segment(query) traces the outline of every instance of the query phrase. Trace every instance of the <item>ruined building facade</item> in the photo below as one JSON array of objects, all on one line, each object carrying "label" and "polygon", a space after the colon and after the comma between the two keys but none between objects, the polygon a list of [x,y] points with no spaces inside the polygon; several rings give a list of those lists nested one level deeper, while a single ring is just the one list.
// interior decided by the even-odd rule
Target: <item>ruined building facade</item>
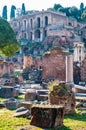
[{"label": "ruined building facade", "polygon": [[[43,66],[44,68],[43,74],[43,78],[48,77],[55,72],[54,75],[55,73],[54,77],[60,79],[73,82],[73,74],[72,60],[71,55],[68,55],[64,57],[62,53],[62,57],[58,56],[61,54],[59,53],[57,57],[53,53],[54,57],[54,59],[51,54],[48,58],[50,59],[51,58],[52,59],[52,63],[50,63],[48,62],[46,57],[42,57],[45,52],[50,51],[53,46],[58,46],[62,48],[63,49],[67,50],[68,47],[68,52],[72,48],[74,49],[73,58],[73,59],[76,63],[77,61],[81,63],[83,61],[84,57],[84,46],[80,39],[82,32],[81,32],[80,36],[78,31],[76,31],[78,27],[84,28],[83,27],[84,25],[80,23],[79,23],[74,19],[69,18],[63,13],[47,10],[46,11],[42,10],[43,11],[30,11],[25,15],[24,15],[11,19],[10,23],[15,32],[16,36],[18,40],[21,44],[21,49],[24,54],[25,57],[23,58],[24,64],[24,68],[28,66],[29,65],[35,64],[37,66]],[[61,70],[62,77],[57,77],[57,72],[58,68],[62,69]],[[66,64],[69,69],[68,71],[66,68]],[[55,66],[53,62],[57,62],[55,64],[58,66]],[[47,71],[48,70],[48,75],[46,70],[45,69],[45,67]],[[28,58],[27,56],[32,56]],[[53,67],[55,70],[51,69]],[[59,71],[58,71],[59,74],[61,72]],[[70,73],[66,73],[69,72],[70,70]],[[63,68],[60,67],[63,66]],[[69,62],[68,64],[66,63]],[[71,78],[70,76],[71,74]]]},{"label": "ruined building facade", "polygon": [[[71,28],[74,27],[76,27],[78,23],[77,22],[77,21],[72,19],[71,21],[69,18],[68,19],[64,13],[56,12],[49,10],[46,11],[36,11],[30,12],[26,15],[21,16],[17,18],[12,19],[10,22],[10,23],[14,30],[16,34],[18,40],[22,39],[22,38],[27,40],[34,41],[43,41],[46,37],[51,35],[55,36],[57,32],[57,35],[62,35],[61,32],[58,32],[59,29],[61,31],[64,26],[71,26]],[[68,36],[71,35],[69,31],[69,34],[64,28],[64,31],[63,36],[65,33],[66,32]]]},{"label": "ruined building facade", "polygon": [[[45,11],[44,10],[40,11],[30,11],[25,15],[24,15],[11,19],[10,23],[12,27],[13,28],[15,33],[18,40],[21,44],[22,51],[26,54],[25,55],[29,54],[33,56],[33,57],[37,55],[38,56],[43,54],[44,52],[50,50],[48,49],[53,47],[51,46],[60,46],[67,49],[68,47],[69,49],[73,48],[73,43],[75,39],[74,38],[76,37],[75,34],[78,35],[78,33],[74,32],[75,28],[77,28],[79,26],[83,26],[82,24],[77,22],[75,19],[69,18],[66,15],[66,14],[59,12],[57,12],[49,10]],[[80,44],[80,41],[79,42]]]}]

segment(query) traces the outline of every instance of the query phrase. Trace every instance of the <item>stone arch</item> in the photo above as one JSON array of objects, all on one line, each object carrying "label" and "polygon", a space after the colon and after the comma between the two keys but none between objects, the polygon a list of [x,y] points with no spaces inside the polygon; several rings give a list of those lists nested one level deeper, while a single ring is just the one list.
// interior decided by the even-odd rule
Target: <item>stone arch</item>
[{"label": "stone arch", "polygon": [[45,26],[49,25],[48,24],[48,16],[45,16]]},{"label": "stone arch", "polygon": [[30,22],[31,30],[33,27],[33,19],[31,17]]},{"label": "stone arch", "polygon": [[40,30],[36,30],[35,33],[35,38],[40,38]]},{"label": "stone arch", "polygon": [[37,20],[37,27],[39,28],[41,24],[40,19],[40,17],[38,17]]}]

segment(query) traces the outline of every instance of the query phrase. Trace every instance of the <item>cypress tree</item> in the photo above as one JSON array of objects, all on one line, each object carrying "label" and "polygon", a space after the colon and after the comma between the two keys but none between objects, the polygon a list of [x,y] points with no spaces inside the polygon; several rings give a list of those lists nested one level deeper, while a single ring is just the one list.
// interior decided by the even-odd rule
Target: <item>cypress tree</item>
[{"label": "cypress tree", "polygon": [[6,19],[7,21],[7,7],[6,4],[3,8],[2,14],[2,18]]},{"label": "cypress tree", "polygon": [[15,18],[15,12],[16,8],[13,4],[11,7],[10,18],[11,20],[11,18]]},{"label": "cypress tree", "polygon": [[25,4],[23,2],[22,7],[22,14],[25,14],[26,10],[25,12]]}]

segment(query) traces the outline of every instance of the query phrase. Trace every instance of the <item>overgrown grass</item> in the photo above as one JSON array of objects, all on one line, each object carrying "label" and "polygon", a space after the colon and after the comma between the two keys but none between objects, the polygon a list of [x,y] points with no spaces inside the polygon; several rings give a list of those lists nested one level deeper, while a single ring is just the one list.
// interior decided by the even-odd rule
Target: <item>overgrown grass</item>
[{"label": "overgrown grass", "polygon": [[[14,112],[14,110],[12,111],[5,109],[0,109],[0,130],[18,130],[23,127],[29,125],[30,122],[31,121],[26,118],[18,118],[14,117],[15,110]],[[64,116],[64,126],[58,129],[59,130],[86,130],[86,114],[84,115],[83,116],[80,112],[76,112],[78,113],[72,115],[68,115]],[[56,130],[54,129],[47,129],[50,130]]]}]

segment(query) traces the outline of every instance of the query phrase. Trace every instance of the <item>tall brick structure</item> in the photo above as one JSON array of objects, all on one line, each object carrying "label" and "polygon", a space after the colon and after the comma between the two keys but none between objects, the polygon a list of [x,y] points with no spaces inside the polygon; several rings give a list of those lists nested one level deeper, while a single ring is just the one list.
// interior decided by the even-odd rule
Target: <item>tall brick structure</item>
[{"label": "tall brick structure", "polygon": [[81,80],[86,82],[86,55],[82,63],[81,72]]},{"label": "tall brick structure", "polygon": [[68,54],[70,53],[66,53],[61,49],[55,48],[51,50],[50,53],[46,53],[43,57],[43,76],[42,74],[43,79],[56,79],[60,81],[73,82],[73,59],[72,55]]}]

